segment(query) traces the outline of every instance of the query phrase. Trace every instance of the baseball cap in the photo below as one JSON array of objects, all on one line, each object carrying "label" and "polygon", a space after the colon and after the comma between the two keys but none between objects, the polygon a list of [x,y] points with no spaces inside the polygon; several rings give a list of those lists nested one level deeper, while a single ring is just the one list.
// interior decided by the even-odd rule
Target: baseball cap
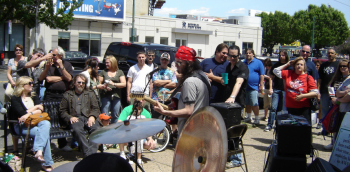
[{"label": "baseball cap", "polygon": [[111,116],[107,115],[104,113],[103,113],[99,115],[100,120],[108,120],[112,118]]},{"label": "baseball cap", "polygon": [[162,54],[160,59],[165,59],[170,60],[170,54],[166,52]]}]

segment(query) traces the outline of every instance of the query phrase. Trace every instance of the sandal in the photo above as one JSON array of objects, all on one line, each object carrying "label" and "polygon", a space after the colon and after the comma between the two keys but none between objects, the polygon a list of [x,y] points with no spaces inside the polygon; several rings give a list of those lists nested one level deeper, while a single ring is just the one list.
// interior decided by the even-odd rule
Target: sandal
[{"label": "sandal", "polygon": [[35,154],[35,156],[34,156],[36,161],[44,163],[42,162],[46,162],[45,161],[43,157],[43,155],[39,155]]},{"label": "sandal", "polygon": [[52,166],[42,166],[42,170],[44,170],[46,172],[50,172],[54,169],[53,168]]}]

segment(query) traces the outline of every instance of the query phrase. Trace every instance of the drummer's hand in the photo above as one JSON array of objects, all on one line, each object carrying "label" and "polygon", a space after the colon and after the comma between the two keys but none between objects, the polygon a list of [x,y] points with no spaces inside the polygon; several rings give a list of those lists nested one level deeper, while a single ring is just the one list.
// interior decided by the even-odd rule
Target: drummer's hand
[{"label": "drummer's hand", "polygon": [[95,117],[94,116],[90,116],[87,122],[88,126],[89,127],[91,127],[94,123],[95,125]]},{"label": "drummer's hand", "polygon": [[235,99],[233,98],[229,98],[224,102],[227,103],[234,103],[235,101]]},{"label": "drummer's hand", "polygon": [[165,110],[163,108],[158,101],[156,102],[157,104],[158,105],[154,106],[154,110],[162,114],[163,114]]},{"label": "drummer's hand", "polygon": [[71,117],[70,120],[71,124],[78,122],[80,120],[76,117]]}]

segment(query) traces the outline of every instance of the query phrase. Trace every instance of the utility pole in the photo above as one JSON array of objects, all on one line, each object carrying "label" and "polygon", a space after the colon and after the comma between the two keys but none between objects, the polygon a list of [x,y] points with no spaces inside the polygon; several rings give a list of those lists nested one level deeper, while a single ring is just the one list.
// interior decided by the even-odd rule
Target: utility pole
[{"label": "utility pole", "polygon": [[312,49],[316,48],[315,47],[314,42],[314,35],[315,21],[315,17],[313,17],[313,25],[312,38]]},{"label": "utility pole", "polygon": [[134,26],[135,18],[135,0],[133,0],[133,8],[132,23],[132,42],[136,41],[135,40],[135,34],[134,36],[135,30]]}]

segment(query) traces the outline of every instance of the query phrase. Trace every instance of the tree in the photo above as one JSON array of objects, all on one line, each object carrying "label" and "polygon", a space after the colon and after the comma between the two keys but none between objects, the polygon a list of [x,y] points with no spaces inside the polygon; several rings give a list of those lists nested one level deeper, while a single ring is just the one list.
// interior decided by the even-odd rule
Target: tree
[{"label": "tree", "polygon": [[336,52],[342,54],[350,54],[350,37],[348,37],[344,43],[335,47]]},{"label": "tree", "polygon": [[[4,9],[0,11],[0,24],[2,24],[9,20],[18,20],[22,23],[29,28],[35,27],[36,19],[38,23],[44,23],[48,26],[52,28],[58,28],[68,30],[68,26],[71,25],[71,21],[73,20],[73,11],[81,6],[83,2],[82,0],[61,0],[63,3],[63,7],[59,9],[54,14],[54,9],[56,8],[56,4],[53,3],[53,0],[1,0],[1,5]],[[36,16],[36,11],[37,13],[37,19]]]},{"label": "tree", "polygon": [[275,11],[274,15],[273,13],[268,14],[264,12],[258,15],[262,18],[261,26],[263,27],[263,33],[262,38],[263,36],[262,46],[267,48],[269,53],[273,53],[272,52],[274,45],[275,45],[279,43],[283,44],[288,43],[288,44],[294,41],[292,36],[291,33],[291,22],[292,18],[289,14],[278,11]]},{"label": "tree", "polygon": [[350,35],[348,24],[345,18],[343,13],[331,7],[327,6],[323,4],[319,7],[315,5],[309,5],[307,10],[300,10],[294,14],[292,24],[293,22],[292,36],[293,34],[294,39],[298,39],[306,44],[311,45],[312,41],[313,17],[315,17],[315,21],[314,38],[315,47],[317,51],[321,48],[330,46],[334,46],[342,44]]}]

